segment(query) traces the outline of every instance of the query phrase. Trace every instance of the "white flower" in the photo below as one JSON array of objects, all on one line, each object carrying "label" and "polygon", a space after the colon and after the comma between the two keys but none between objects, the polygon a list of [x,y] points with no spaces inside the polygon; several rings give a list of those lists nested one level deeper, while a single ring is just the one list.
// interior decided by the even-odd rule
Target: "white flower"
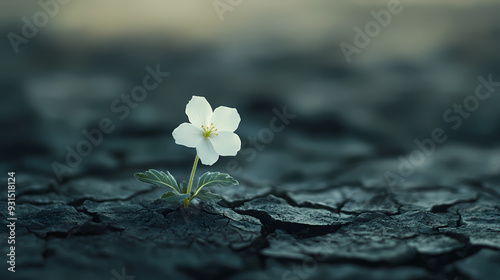
[{"label": "white flower", "polygon": [[189,119],[190,123],[183,123],[176,128],[172,134],[177,144],[192,148],[196,148],[197,153],[203,165],[212,165],[218,160],[219,156],[235,156],[241,148],[241,141],[238,135],[234,133],[240,122],[240,117],[236,109],[223,106],[217,107],[214,112],[205,97],[193,96],[187,105],[185,111]]}]

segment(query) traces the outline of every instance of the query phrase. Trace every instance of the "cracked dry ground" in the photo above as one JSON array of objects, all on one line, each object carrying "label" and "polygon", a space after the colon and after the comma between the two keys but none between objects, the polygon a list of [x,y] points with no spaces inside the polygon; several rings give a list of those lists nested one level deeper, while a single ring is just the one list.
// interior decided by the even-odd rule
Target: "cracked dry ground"
[{"label": "cracked dry ground", "polygon": [[[348,158],[345,154],[352,154],[354,139],[337,143],[336,155],[326,154],[323,145],[302,145],[303,149],[294,149],[298,155],[287,158],[286,144],[281,151],[263,152],[251,166],[245,167],[248,173],[261,174],[267,171],[271,157],[286,158],[287,168],[274,168],[274,180],[258,182],[244,172],[239,176],[240,186],[216,189],[225,198],[218,204],[195,204],[187,210],[179,210],[158,198],[164,190],[136,181],[130,174],[143,168],[123,168],[112,176],[86,173],[59,184],[49,176],[19,174],[17,197],[17,271],[15,275],[2,271],[2,279],[114,279],[124,271],[132,279],[184,279],[415,279],[497,279],[500,274],[500,177],[480,175],[484,170],[477,165],[478,160],[491,160],[498,153],[461,147],[451,147],[440,150],[413,175],[393,188],[387,188],[381,175],[388,170],[396,170],[397,162],[366,157]],[[187,162],[176,169],[171,166],[150,166],[182,175],[189,167]],[[344,162],[345,166],[327,165],[332,155]],[[464,170],[482,180],[461,179]],[[2,242],[2,253],[7,250],[6,242]],[[2,241],[8,236],[3,226]]]}]

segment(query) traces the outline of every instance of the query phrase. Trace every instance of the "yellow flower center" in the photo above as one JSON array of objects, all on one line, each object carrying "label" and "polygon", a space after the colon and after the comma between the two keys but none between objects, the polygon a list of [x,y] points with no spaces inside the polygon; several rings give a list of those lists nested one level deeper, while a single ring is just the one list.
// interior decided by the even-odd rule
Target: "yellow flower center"
[{"label": "yellow flower center", "polygon": [[[218,129],[215,129],[214,125],[213,127],[213,122],[212,124],[211,122],[210,127],[207,127],[203,125],[201,126],[204,132],[203,135],[206,139],[207,138],[214,132],[218,131]],[[215,136],[218,136],[218,133],[216,133]]]}]

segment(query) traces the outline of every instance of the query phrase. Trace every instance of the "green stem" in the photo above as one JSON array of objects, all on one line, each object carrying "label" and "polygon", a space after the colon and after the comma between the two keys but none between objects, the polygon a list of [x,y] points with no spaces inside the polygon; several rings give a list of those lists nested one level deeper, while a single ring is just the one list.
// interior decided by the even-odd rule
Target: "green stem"
[{"label": "green stem", "polygon": [[[188,185],[188,188],[186,194],[190,194],[195,172],[196,170],[199,158],[198,155],[196,155],[192,170],[190,178]],[[190,198],[185,198],[183,202],[184,202],[184,207],[188,207],[190,202]]]}]

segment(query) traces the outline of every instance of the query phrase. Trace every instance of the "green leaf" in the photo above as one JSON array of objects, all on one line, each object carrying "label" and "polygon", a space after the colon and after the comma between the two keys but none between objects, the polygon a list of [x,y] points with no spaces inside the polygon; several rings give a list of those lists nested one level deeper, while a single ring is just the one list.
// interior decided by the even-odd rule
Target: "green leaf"
[{"label": "green leaf", "polygon": [[212,193],[207,190],[200,190],[199,192],[195,197],[201,200],[209,202],[217,202],[223,199],[218,195],[213,193]]},{"label": "green leaf", "polygon": [[194,195],[192,196],[195,196],[200,192],[202,188],[207,187],[219,185],[224,186],[228,186],[239,185],[238,181],[231,177],[229,174],[217,172],[207,172],[201,176],[199,180],[197,188]]},{"label": "green leaf", "polygon": [[185,194],[187,193],[188,183],[186,181],[182,181],[179,185],[180,187],[181,193]]},{"label": "green leaf", "polygon": [[164,199],[169,202],[179,202],[187,198],[189,198],[189,195],[187,194],[178,194],[173,192],[169,192],[162,195],[161,198]]},{"label": "green leaf", "polygon": [[164,172],[153,169],[150,169],[144,173],[135,173],[134,175],[138,180],[143,182],[148,183],[159,186],[160,187],[168,187],[175,191],[178,195],[179,194],[181,193],[180,189],[174,177],[167,171],[166,173]]}]

